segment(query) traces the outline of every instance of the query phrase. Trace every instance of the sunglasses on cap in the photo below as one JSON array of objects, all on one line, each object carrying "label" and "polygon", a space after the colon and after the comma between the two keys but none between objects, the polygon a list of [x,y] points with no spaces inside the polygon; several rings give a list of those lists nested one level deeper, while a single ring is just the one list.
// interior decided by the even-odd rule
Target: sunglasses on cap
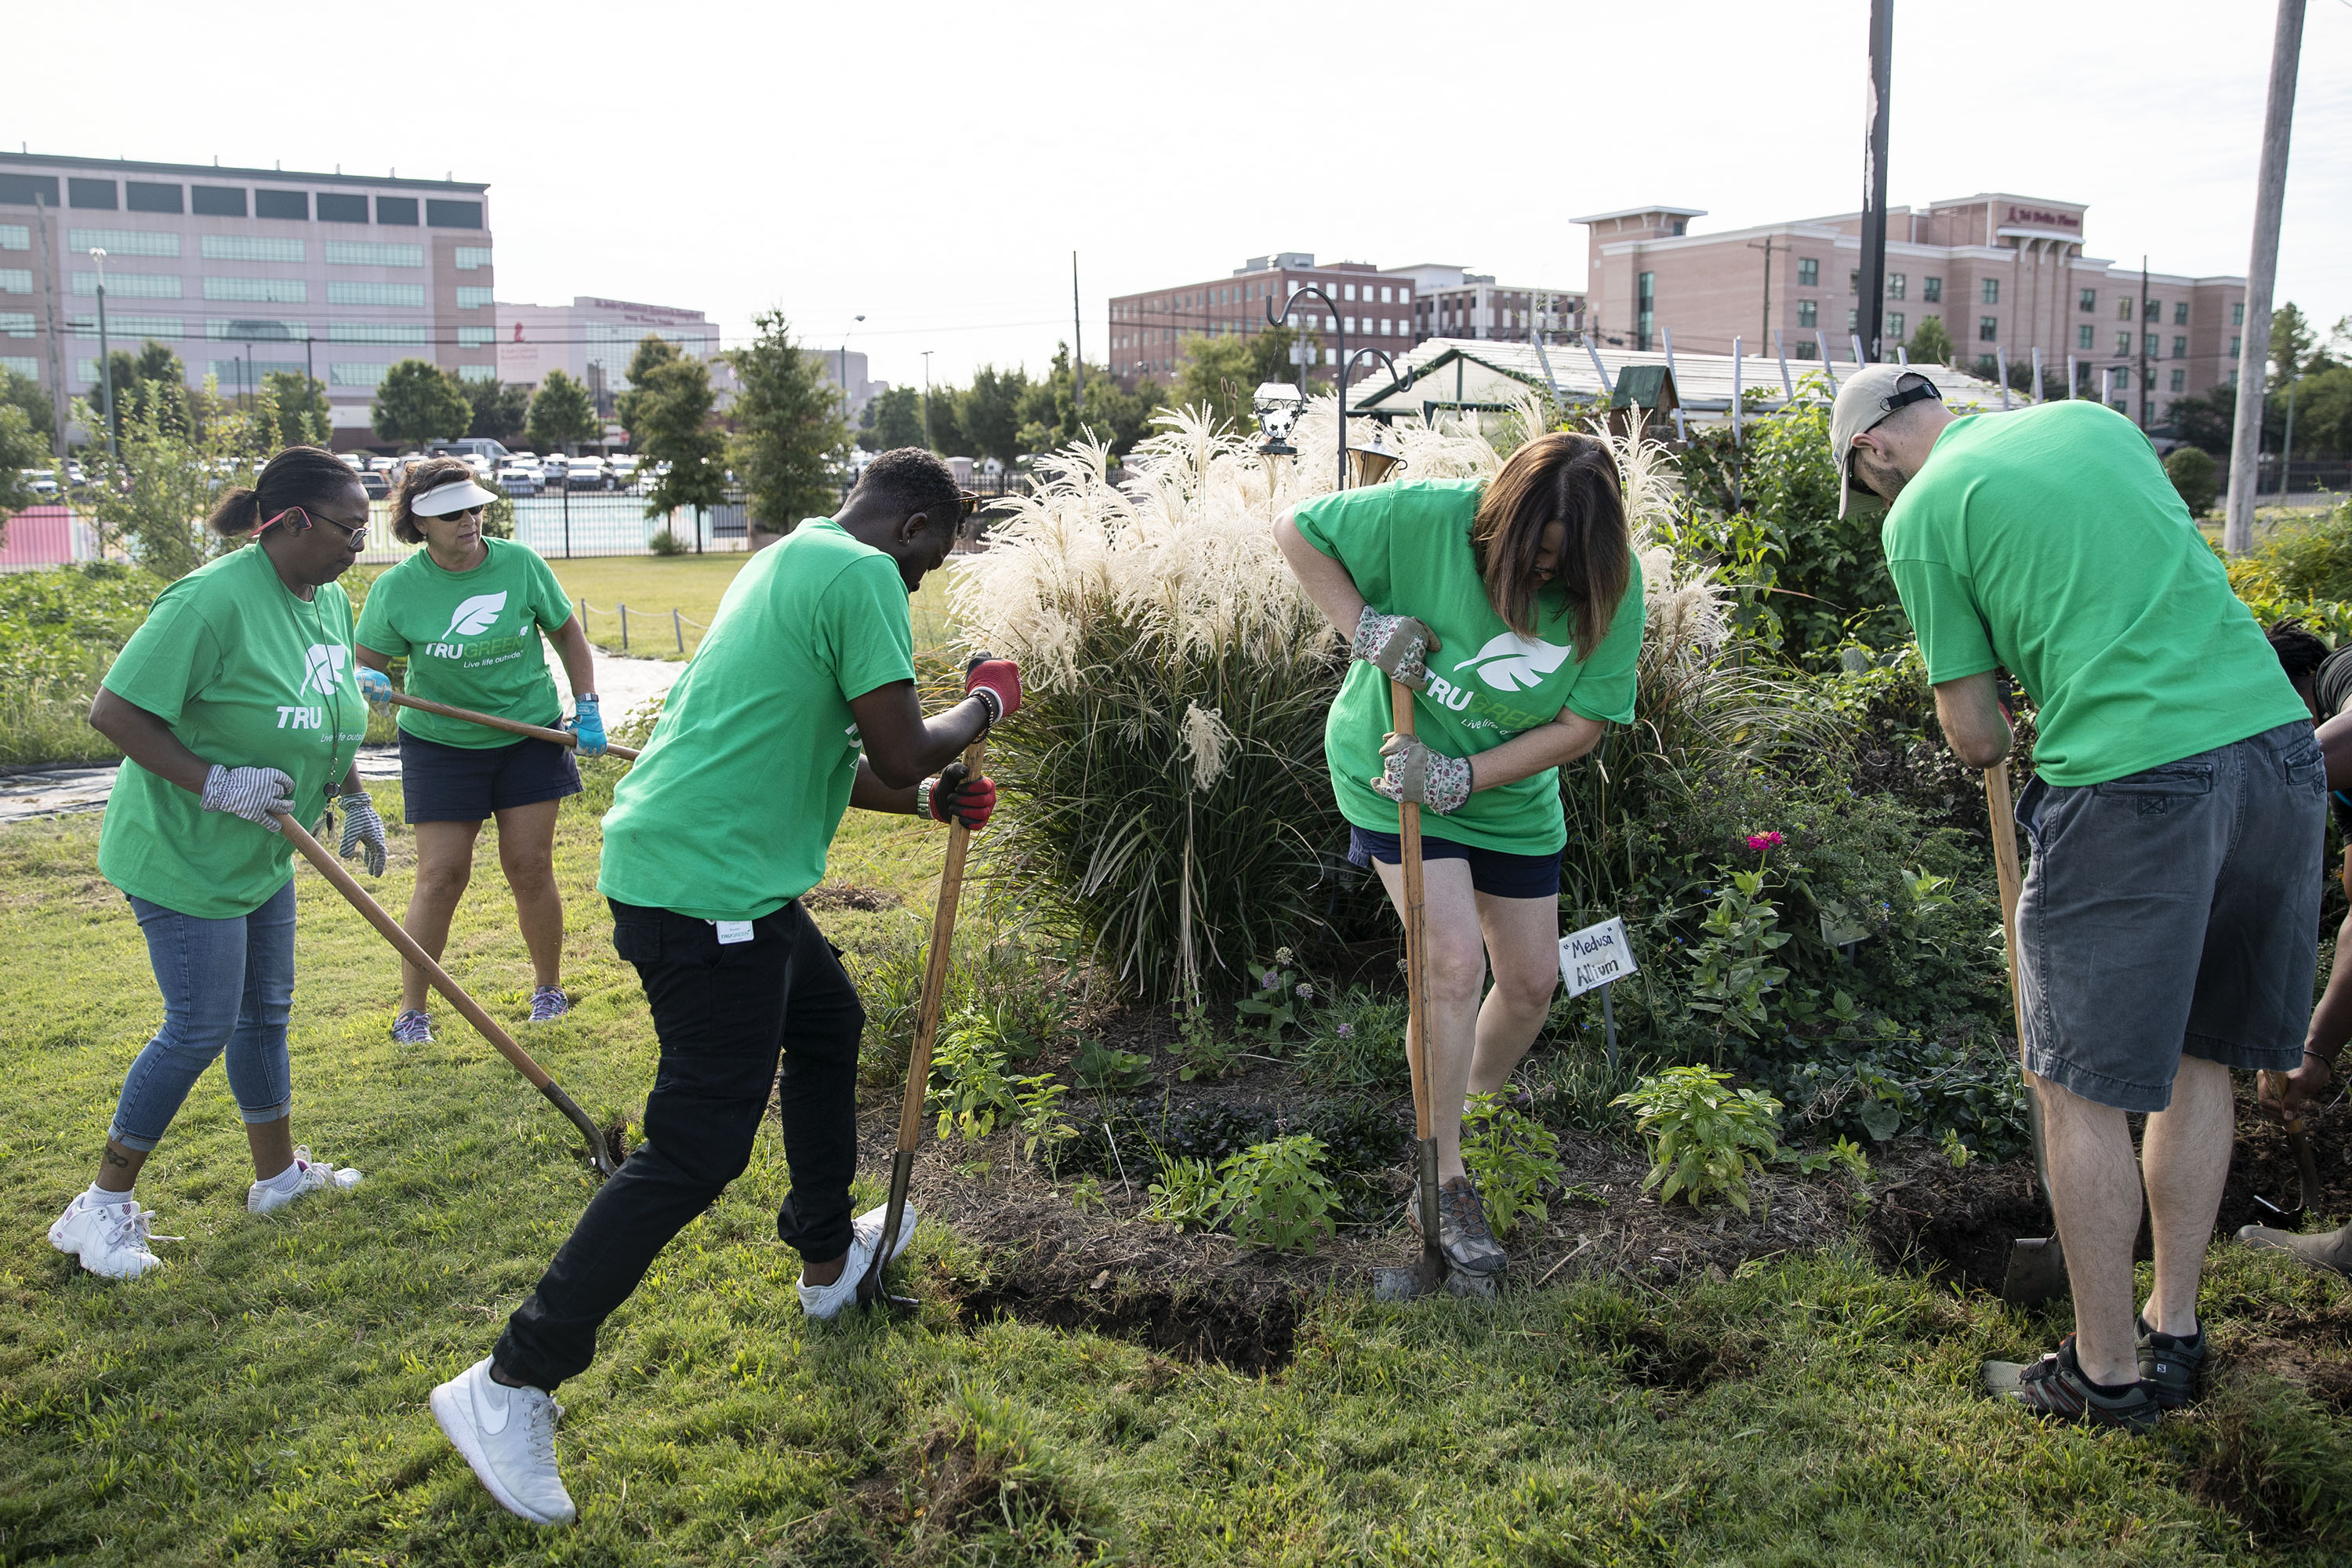
[{"label": "sunglasses on cap", "polygon": [[[1883,400],[1881,416],[1856,434],[1865,434],[1876,428],[1902,408],[1916,403],[1940,399],[1940,390],[1923,377],[1920,384],[1894,394]],[[1855,467],[1855,450],[1850,439],[1845,456],[1845,477],[1848,486],[1868,495],[1877,494],[1858,478]]]}]

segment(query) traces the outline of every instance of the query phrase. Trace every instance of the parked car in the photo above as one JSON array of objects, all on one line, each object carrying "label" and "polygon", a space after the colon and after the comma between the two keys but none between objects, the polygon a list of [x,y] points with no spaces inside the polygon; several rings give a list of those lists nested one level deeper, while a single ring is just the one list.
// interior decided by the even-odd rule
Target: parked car
[{"label": "parked car", "polygon": [[494,475],[493,483],[509,498],[539,495],[542,487],[541,473],[536,467],[520,464],[509,464],[500,467]]},{"label": "parked car", "polygon": [[592,456],[571,458],[566,470],[566,489],[575,490],[609,490],[616,488],[614,479],[602,459]]},{"label": "parked car", "polygon": [[560,454],[551,454],[541,459],[542,483],[550,489],[560,488],[564,484],[570,459]]},{"label": "parked car", "polygon": [[27,468],[19,471],[35,495],[46,498],[53,498],[59,492],[56,472],[52,469],[37,469]]},{"label": "parked car", "polygon": [[633,454],[614,455],[605,460],[618,489],[630,489],[638,478],[639,458]]},{"label": "parked car", "polygon": [[366,497],[370,501],[388,500],[391,493],[391,487],[383,473],[372,469],[368,469],[359,473],[357,477]]}]

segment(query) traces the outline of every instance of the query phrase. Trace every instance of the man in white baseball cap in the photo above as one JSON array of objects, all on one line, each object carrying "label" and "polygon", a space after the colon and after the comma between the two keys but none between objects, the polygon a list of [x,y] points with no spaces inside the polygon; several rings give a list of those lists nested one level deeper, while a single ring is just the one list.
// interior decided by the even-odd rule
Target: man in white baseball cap
[{"label": "man in white baseball cap", "polygon": [[[1916,635],[1947,741],[1969,766],[2002,765],[2013,741],[1993,674],[2007,668],[2037,707],[2034,771],[2015,812],[2033,847],[2016,921],[2025,1067],[2042,1115],[2050,1191],[2070,1276],[2078,1331],[2036,1363],[1986,1363],[1987,1389],[2040,1415],[2142,1430],[2196,1399],[2208,1351],[2197,1311],[2200,1274],[2231,1156],[2234,1109],[2230,1072],[2296,1067],[2313,998],[2326,770],[2305,708],[2137,426],[2100,403],[2065,399],[2008,414],[1955,415],[1926,376],[1901,365],[1871,365],[1844,380],[1832,408],[1831,444],[1845,484],[1889,503],[1882,535],[1890,574]],[[2133,1256],[2145,1187],[2154,1243],[2154,1288],[2135,1319]],[[2126,1116],[2148,1118],[2137,1160]]]}]

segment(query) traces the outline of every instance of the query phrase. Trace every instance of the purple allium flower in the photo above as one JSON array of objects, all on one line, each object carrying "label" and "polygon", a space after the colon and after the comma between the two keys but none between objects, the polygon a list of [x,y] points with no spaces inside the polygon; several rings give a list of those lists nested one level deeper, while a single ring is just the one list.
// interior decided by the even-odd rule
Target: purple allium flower
[{"label": "purple allium flower", "polygon": [[1342,1022],[1336,1026],[1336,1033],[1339,1037],[1344,1038],[1352,1037],[1352,1026],[1348,1023]]},{"label": "purple allium flower", "polygon": [[1274,989],[1279,986],[1279,977],[1276,972],[1269,970],[1262,973],[1261,980],[1261,989]]},{"label": "purple allium flower", "polygon": [[1315,994],[1314,989],[1311,984],[1301,983],[1294,987],[1294,994],[1303,1000],[1313,1000]]}]

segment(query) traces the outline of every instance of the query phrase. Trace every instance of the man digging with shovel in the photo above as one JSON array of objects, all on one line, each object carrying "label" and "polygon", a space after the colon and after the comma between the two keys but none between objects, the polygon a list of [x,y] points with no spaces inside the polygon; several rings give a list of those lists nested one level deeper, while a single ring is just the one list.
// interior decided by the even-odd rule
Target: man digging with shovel
[{"label": "man digging with shovel", "polygon": [[[2077,1330],[2036,1363],[1986,1363],[1988,1390],[2042,1415],[2141,1430],[2195,1398],[2208,1351],[2196,1311],[2199,1279],[2232,1151],[2234,1108],[2229,1071],[2294,1068],[2311,1001],[2319,888],[2309,869],[2324,843],[2324,765],[2305,709],[2136,426],[2099,403],[2064,400],[2007,415],[1954,416],[1927,377],[1899,365],[1871,365],[1844,380],[1832,413],[1832,453],[1847,482],[1891,503],[1882,533],[1889,568],[1926,659],[1942,729],[1961,761],[1984,769],[2003,763],[2012,742],[1992,675],[2005,666],[2039,705],[2036,773],[2015,809],[2033,851],[2015,920],[2024,1055],[2042,1117],[2049,1189],[2068,1268]],[[2133,1260],[2144,1182],[2155,1243],[2154,1289],[2134,1321]],[[2137,1163],[2126,1115],[2148,1114]]]},{"label": "man digging with shovel", "polygon": [[[950,470],[930,453],[905,447],[876,458],[837,517],[809,521],[743,567],[604,820],[601,889],[612,904],[616,951],[637,968],[662,1048],[640,1147],[597,1194],[490,1355],[432,1392],[434,1416],[501,1507],[538,1524],[560,1524],[575,1517],[554,1461],[555,1387],[591,1364],[598,1326],[630,1295],[656,1254],[745,1168],[772,1089],[777,1089],[792,1190],[778,1217],[778,1235],[804,1258],[798,1295],[809,1316],[830,1320],[849,1305],[880,1237],[881,1210],[851,1218],[850,1187],[856,1159],[855,1073],[865,1014],[835,952],[797,900],[819,879],[845,805],[982,826],[993,808],[994,784],[944,765],[1020,703],[1019,672],[1008,659],[980,662],[967,676],[964,701],[926,721],[915,689],[908,596],[946,559],[966,510]],[[903,1250],[915,1226],[908,1210],[893,1251]]]}]

